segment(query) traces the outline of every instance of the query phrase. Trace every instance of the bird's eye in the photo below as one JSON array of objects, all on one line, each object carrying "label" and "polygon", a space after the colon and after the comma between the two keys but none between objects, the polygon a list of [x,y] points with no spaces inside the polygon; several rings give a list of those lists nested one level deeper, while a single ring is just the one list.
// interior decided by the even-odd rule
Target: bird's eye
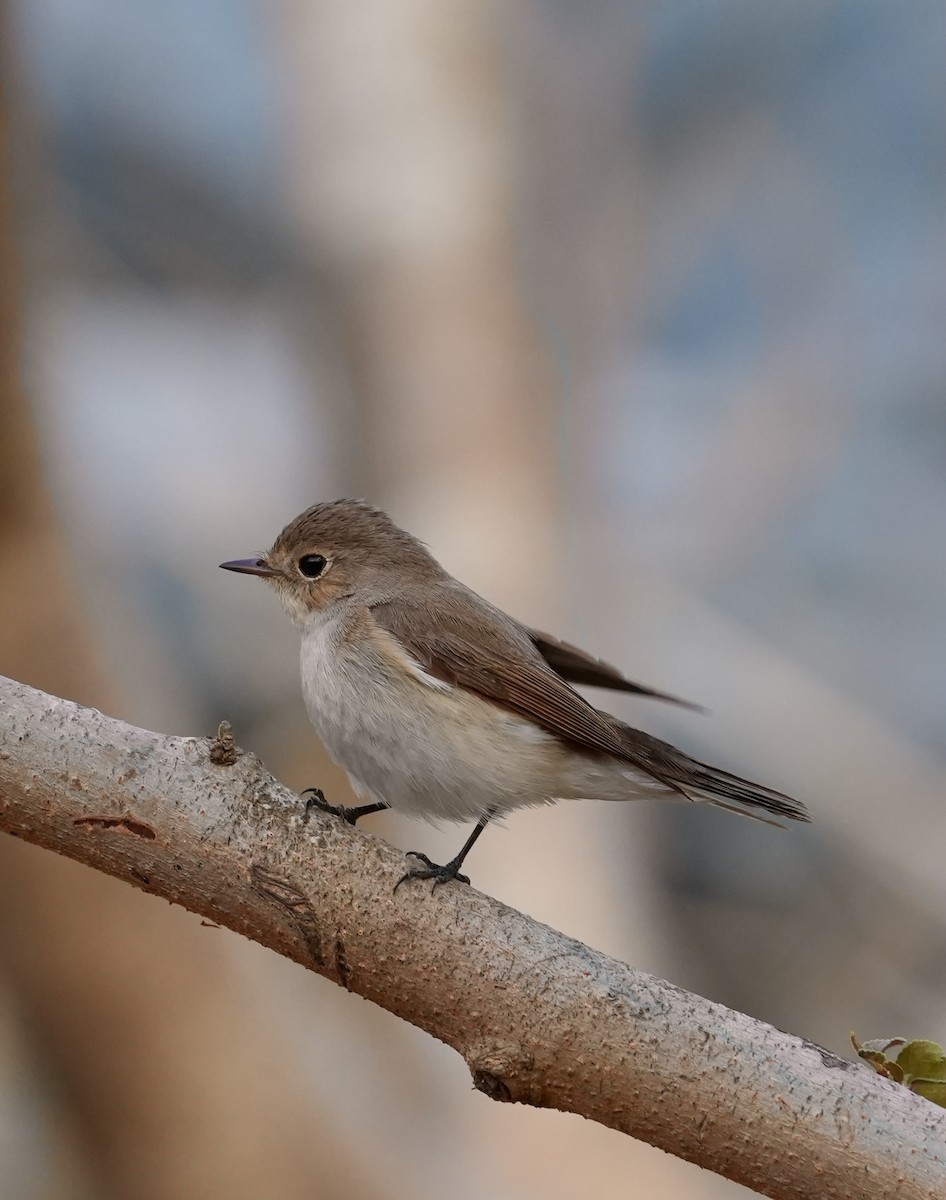
[{"label": "bird's eye", "polygon": [[324,556],[317,554],[308,554],[301,557],[298,562],[298,566],[301,573],[304,577],[311,579],[317,578],[325,569],[327,560]]}]

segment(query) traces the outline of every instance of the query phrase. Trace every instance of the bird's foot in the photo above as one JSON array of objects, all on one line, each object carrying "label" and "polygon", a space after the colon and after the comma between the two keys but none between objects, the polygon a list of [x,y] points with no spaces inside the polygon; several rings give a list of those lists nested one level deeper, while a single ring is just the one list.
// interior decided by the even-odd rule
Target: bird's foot
[{"label": "bird's foot", "polygon": [[424,865],[410,868],[398,881],[394,889],[395,893],[404,882],[412,879],[433,880],[431,892],[441,885],[454,880],[465,885],[470,883],[469,877],[459,872],[459,868],[462,862],[462,857],[458,857],[443,865],[434,864],[424,853],[409,851],[408,855],[419,860]]},{"label": "bird's foot", "polygon": [[350,825],[354,826],[359,818],[369,812],[378,811],[379,807],[374,805],[355,807],[329,804],[320,788],[306,788],[301,794],[305,799],[304,821],[307,821],[313,809],[317,809],[340,818]]},{"label": "bird's foot", "polygon": [[317,810],[337,816],[349,822],[348,811],[344,806],[336,806],[329,803],[321,789],[316,787],[303,789],[301,795],[305,801],[304,820],[308,821],[313,810]]}]

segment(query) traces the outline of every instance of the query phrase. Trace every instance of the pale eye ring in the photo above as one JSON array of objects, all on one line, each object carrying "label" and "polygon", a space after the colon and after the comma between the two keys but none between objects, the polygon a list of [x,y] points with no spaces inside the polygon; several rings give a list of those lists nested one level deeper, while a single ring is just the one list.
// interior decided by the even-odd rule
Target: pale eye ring
[{"label": "pale eye ring", "polygon": [[305,554],[298,561],[298,568],[300,572],[305,578],[314,579],[321,575],[325,569],[327,562],[326,558],[322,555],[318,554]]}]

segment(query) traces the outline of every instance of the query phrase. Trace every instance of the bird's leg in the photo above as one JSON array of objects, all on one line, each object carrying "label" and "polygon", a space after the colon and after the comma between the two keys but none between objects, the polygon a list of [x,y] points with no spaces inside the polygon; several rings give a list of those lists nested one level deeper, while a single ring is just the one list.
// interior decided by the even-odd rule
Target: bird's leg
[{"label": "bird's leg", "polygon": [[307,820],[313,808],[339,817],[352,826],[362,817],[377,812],[387,809],[388,805],[380,802],[351,807],[329,804],[320,788],[307,788],[300,795],[307,797],[305,808],[305,819]]},{"label": "bird's leg", "polygon": [[495,809],[490,809],[479,821],[456,856],[444,865],[435,864],[424,853],[409,851],[409,856],[419,859],[424,865],[412,868],[403,875],[395,886],[394,891],[404,882],[411,879],[433,879],[432,891],[442,884],[453,880],[468,884],[469,877],[460,873],[459,869],[471,849],[495,813]]}]

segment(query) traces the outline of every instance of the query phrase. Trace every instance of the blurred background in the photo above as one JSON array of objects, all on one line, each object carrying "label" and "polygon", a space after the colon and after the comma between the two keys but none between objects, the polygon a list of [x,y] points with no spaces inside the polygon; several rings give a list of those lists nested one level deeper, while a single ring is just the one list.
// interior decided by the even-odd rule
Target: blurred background
[{"label": "blurred background", "polygon": [[[469,862],[475,885],[628,962],[848,1054],[848,1035],[946,1038],[946,552],[946,204],[946,10],[928,3],[828,0],[618,3],[614,0],[333,2],[16,0],[4,10],[0,405],[0,671],[159,731],[208,735],[222,718],[291,787],[320,784],[337,803],[349,798],[305,720],[297,679],[297,637],[266,588],[217,570],[217,562],[263,550],[286,522],[314,500],[363,495],[424,539],[452,572],[524,620],[583,644],[647,683],[707,706],[708,715],[600,693],[597,702],[695,754],[805,799],[816,823],[782,832],[692,806],[573,804],[515,815],[480,842]],[[497,1105],[472,1090],[461,1059],[408,1026],[257,946],[56,856],[3,838],[0,854],[0,1188],[6,1200],[350,1197],[575,1197],[734,1200],[748,1191],[573,1116]],[[401,846],[451,855],[467,830],[434,830],[383,814],[365,825]]]}]

